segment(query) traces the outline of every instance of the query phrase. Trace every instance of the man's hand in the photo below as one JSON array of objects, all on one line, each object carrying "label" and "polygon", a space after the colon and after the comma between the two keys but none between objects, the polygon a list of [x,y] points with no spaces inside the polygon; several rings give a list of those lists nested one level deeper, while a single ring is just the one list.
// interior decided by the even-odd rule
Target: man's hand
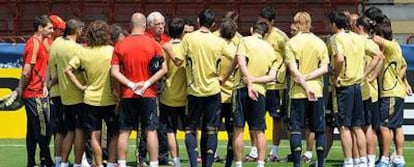
[{"label": "man's hand", "polygon": [[314,91],[310,89],[306,89],[308,90],[305,90],[307,95],[308,100],[311,101],[317,101],[318,100]]},{"label": "man's hand", "polygon": [[134,90],[135,94],[142,96],[145,93],[146,89],[150,87],[151,85],[152,84],[148,81],[142,81],[137,83],[135,88]]},{"label": "man's hand", "polygon": [[258,101],[259,94],[258,93],[253,87],[251,84],[247,87],[248,89],[248,94],[249,98],[255,101]]},{"label": "man's hand", "polygon": [[43,87],[43,92],[42,97],[45,98],[48,96],[48,87],[46,86]]},{"label": "man's hand", "polygon": [[406,85],[406,92],[408,96],[412,96],[413,94],[412,89],[410,85]]}]

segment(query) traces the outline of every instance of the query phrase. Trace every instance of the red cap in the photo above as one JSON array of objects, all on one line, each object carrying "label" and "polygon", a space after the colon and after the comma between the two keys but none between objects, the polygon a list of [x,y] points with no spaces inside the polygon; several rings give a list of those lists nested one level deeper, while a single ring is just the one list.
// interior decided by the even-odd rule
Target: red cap
[{"label": "red cap", "polygon": [[64,30],[66,26],[66,24],[59,16],[55,15],[50,15],[49,17],[51,20],[54,28],[58,28]]}]

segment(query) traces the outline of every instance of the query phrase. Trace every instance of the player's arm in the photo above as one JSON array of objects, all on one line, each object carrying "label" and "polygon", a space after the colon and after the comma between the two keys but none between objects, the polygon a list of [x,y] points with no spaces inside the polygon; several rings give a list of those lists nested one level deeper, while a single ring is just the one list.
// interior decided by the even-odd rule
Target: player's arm
[{"label": "player's arm", "polygon": [[126,78],[125,75],[123,75],[120,71],[120,66],[117,64],[112,64],[111,67],[111,76],[121,83],[123,85],[128,87],[132,89],[135,89],[136,85],[137,84],[133,82]]},{"label": "player's arm", "polygon": [[259,83],[264,84],[275,80],[276,76],[276,70],[274,69],[270,69],[267,74],[259,77],[252,77],[251,80],[252,83]]},{"label": "player's arm", "polygon": [[318,78],[323,75],[327,73],[328,73],[329,69],[328,68],[329,60],[328,51],[326,46],[324,46],[323,49],[322,53],[318,56],[320,56],[319,59],[320,65],[319,63],[319,68],[311,72],[305,76],[305,80],[307,81],[312,80],[316,78]]},{"label": "player's arm", "polygon": [[79,89],[83,91],[85,91],[87,87],[87,85],[82,85],[78,79],[76,77],[74,73],[73,73],[75,69],[70,65],[67,65],[64,71],[64,72],[69,78],[74,85]]},{"label": "player's arm", "polygon": [[311,89],[310,88],[307,83],[304,76],[301,74],[297,67],[297,66],[296,62],[287,62],[287,65],[291,75],[292,75],[292,78],[294,81],[295,82],[301,85],[301,86],[305,91],[307,95],[307,97],[309,101],[317,101],[317,98],[314,91]]},{"label": "player's arm", "polygon": [[[374,67],[371,73],[364,74],[365,77],[367,77],[368,81],[371,82],[376,78],[377,78],[377,77],[382,69],[383,64],[385,56],[384,58],[384,55],[381,53],[379,54],[375,56],[374,56],[377,60],[377,62]],[[369,76],[367,75],[370,74]]]},{"label": "player's arm", "polygon": [[167,54],[165,55],[168,56],[173,62],[176,66],[181,66],[182,62],[183,64],[183,60],[179,59],[181,58],[178,58],[176,54],[173,50],[173,45],[171,43],[167,43],[163,45],[162,44],[162,48],[166,51]]},{"label": "player's arm", "polygon": [[32,73],[33,64],[29,64],[25,63],[22,70],[21,78],[20,78],[18,86],[15,90],[18,94],[18,97],[21,97],[22,92],[27,85],[27,81],[29,77],[30,79],[31,71]]},{"label": "player's arm", "polygon": [[219,80],[220,80],[221,84],[224,84],[228,79],[231,75],[236,67],[238,62],[237,59],[233,59],[231,65],[226,68],[224,72],[224,73]]},{"label": "player's arm", "polygon": [[384,45],[385,39],[380,36],[376,35],[375,34],[372,38],[373,41],[382,48]]},{"label": "player's arm", "polygon": [[159,80],[168,72],[168,68],[166,62],[167,61],[163,61],[162,66],[163,67],[159,70],[146,81],[144,82],[148,82],[146,83],[151,85],[155,83]]}]

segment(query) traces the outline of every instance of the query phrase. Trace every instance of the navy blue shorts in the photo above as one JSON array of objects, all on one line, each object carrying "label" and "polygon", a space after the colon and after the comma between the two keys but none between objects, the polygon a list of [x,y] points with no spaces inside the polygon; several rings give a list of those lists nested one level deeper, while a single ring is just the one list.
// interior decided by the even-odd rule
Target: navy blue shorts
[{"label": "navy blue shorts", "polygon": [[51,126],[53,126],[53,132],[60,134],[66,134],[67,130],[65,126],[64,125],[64,109],[63,105],[59,96],[55,97],[52,97],[50,100],[50,112],[51,122]]},{"label": "navy blue shorts", "polygon": [[185,106],[179,107],[174,107],[166,105],[162,103],[160,103],[160,123],[165,126],[166,126],[167,132],[168,133],[177,133],[177,129],[183,130],[183,120],[185,116]]},{"label": "navy blue shorts", "polygon": [[234,127],[243,128],[245,124],[246,120],[249,126],[249,130],[264,130],[266,129],[265,118],[265,111],[266,113],[265,104],[265,98],[263,95],[259,94],[258,101],[255,101],[249,98],[247,88],[241,88],[234,91],[234,99],[233,103],[235,106],[233,109]]},{"label": "navy blue shorts", "polygon": [[65,127],[67,131],[73,131],[77,128],[79,129],[83,129],[83,123],[85,112],[85,104],[83,103],[78,103],[80,104],[68,105],[63,105],[64,111],[64,121]]},{"label": "navy blue shorts", "polygon": [[399,128],[402,126],[404,118],[403,119],[404,104],[404,100],[403,98],[395,97],[386,97],[380,99],[380,126],[389,127],[387,128],[394,129]]},{"label": "navy blue shorts", "polygon": [[221,98],[220,94],[204,97],[199,97],[188,95],[188,99],[186,107],[184,125],[185,123],[185,131],[193,131],[197,130],[201,126],[201,131],[217,131],[220,124],[221,110]]},{"label": "navy blue shorts", "polygon": [[[365,118],[364,114],[362,97],[361,88],[359,84],[351,85],[351,86],[335,88],[336,91],[333,97],[333,103],[336,101],[337,111],[338,111],[335,116],[336,123],[338,127],[342,126],[349,127],[360,126],[364,126],[365,124]],[[334,104],[333,104],[334,110],[335,112],[335,104]]]},{"label": "navy blue shorts", "polygon": [[309,129],[313,132],[325,132],[326,127],[325,114],[324,103],[323,98],[318,98],[318,101],[312,102],[314,101],[308,101],[308,99],[291,99],[290,101],[289,114],[289,128],[291,132],[302,132],[302,128],[303,130],[308,124]]},{"label": "navy blue shorts", "polygon": [[379,105],[378,101],[374,102],[372,102],[371,98],[364,101],[363,100],[364,106],[365,118],[365,122],[367,126],[372,125],[372,128],[377,129],[379,128],[380,117],[381,113],[380,115]]},{"label": "navy blue shorts", "polygon": [[221,103],[221,114],[219,130],[222,131],[226,130],[228,132],[233,132],[233,120],[232,103]]},{"label": "navy blue shorts", "polygon": [[104,120],[106,124],[108,131],[108,136],[113,136],[118,130],[119,132],[119,126],[118,122],[119,120],[118,116],[115,112],[115,105],[103,106],[94,106],[86,104],[85,103],[86,113],[84,119],[84,128],[90,132],[93,131],[100,131],[102,128],[102,121]]},{"label": "navy blue shorts", "polygon": [[285,113],[283,100],[284,96],[284,90],[267,90],[266,92],[265,99],[266,107],[266,111],[268,111],[271,117],[273,118],[282,119]]},{"label": "navy blue shorts", "polygon": [[120,102],[121,110],[119,114],[119,130],[138,130],[141,124],[141,129],[145,131],[150,130],[157,130],[159,126],[158,109],[158,103],[156,98],[123,98]]}]

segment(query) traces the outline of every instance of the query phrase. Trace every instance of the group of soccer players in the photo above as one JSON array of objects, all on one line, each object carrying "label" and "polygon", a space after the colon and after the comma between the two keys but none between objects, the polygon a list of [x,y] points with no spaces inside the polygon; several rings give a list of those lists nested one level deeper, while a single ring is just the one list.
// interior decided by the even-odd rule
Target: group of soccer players
[{"label": "group of soccer players", "polygon": [[[361,16],[344,12],[334,11],[329,16],[333,35],[329,37],[327,44],[312,32],[311,14],[304,12],[295,13],[291,26],[291,39],[282,31],[273,26],[275,19],[275,8],[268,6],[260,10],[257,22],[251,26],[251,35],[244,37],[237,32],[237,14],[233,11],[226,13],[216,31],[212,32],[217,17],[211,9],[202,10],[198,17],[198,31],[182,18],[172,18],[168,25],[168,35],[164,34],[165,18],[160,12],[153,12],[146,17],[140,13],[134,13],[131,18],[131,30],[129,34],[119,26],[111,26],[103,21],[94,21],[86,25],[78,19],[71,19],[64,22],[56,16],[41,16],[34,19],[34,35],[27,41],[23,56],[24,65],[20,82],[14,93],[23,98],[28,118],[26,143],[28,160],[27,166],[35,166],[36,143],[40,143],[41,166],[69,166],[68,158],[73,144],[75,156],[74,167],[81,166],[87,135],[90,140],[95,166],[103,166],[103,147],[108,151],[107,167],[126,167],[129,136],[134,129],[144,141],[143,149],[149,151],[149,167],[158,166],[161,161],[162,147],[168,147],[174,166],[180,166],[180,161],[176,133],[178,129],[185,131],[185,144],[190,166],[198,166],[197,131],[201,129],[200,150],[202,166],[212,166],[217,150],[217,133],[223,121],[229,138],[225,166],[241,167],[244,159],[256,161],[258,167],[264,167],[267,147],[264,131],[266,127],[265,116],[267,110],[273,119],[273,143],[268,160],[273,161],[279,160],[278,149],[282,121],[286,123],[289,131],[291,153],[288,157],[295,167],[301,166],[302,159],[306,161],[311,159],[314,141],[317,158],[315,165],[324,166],[332,140],[334,126],[339,129],[344,157],[344,167],[357,166],[375,166],[377,139],[380,143],[380,155],[376,166],[385,167],[391,164],[400,167],[405,165],[403,154],[404,135],[402,129],[404,97],[412,92],[404,73],[407,66],[398,43],[393,39],[390,21],[377,7],[370,8]],[[246,121],[249,126],[252,148],[249,154],[243,159],[243,132]],[[53,133],[55,137],[55,163],[51,159],[48,146]],[[303,156],[301,142],[305,128],[308,145]],[[391,156],[390,147],[395,142],[396,154]],[[324,96],[324,87],[329,87],[329,94]],[[107,143],[101,143],[101,138],[107,138]],[[329,80],[328,85],[324,80],[324,76]]]}]

